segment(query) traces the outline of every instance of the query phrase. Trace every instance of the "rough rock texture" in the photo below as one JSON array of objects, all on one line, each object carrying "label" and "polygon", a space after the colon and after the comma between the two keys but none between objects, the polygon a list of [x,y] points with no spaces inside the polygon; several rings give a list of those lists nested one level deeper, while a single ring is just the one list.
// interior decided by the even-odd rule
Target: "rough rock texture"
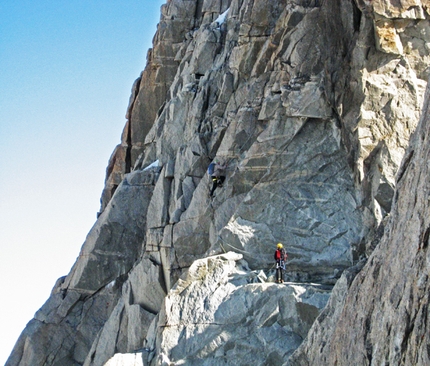
[{"label": "rough rock texture", "polygon": [[213,363],[234,364],[275,364],[283,359],[300,344],[319,311],[326,303],[329,295],[328,291],[298,286],[284,286],[271,283],[249,284],[252,280],[247,272],[237,271],[234,261],[240,259],[242,255],[229,253],[223,256],[212,257],[194,262],[184,280],[178,282],[166,298],[158,317],[155,349],[158,356],[157,365],[168,360],[175,362],[182,361],[191,364]]},{"label": "rough rock texture", "polygon": [[259,279],[258,274],[250,272],[245,261],[241,261],[242,255],[231,252],[222,255],[195,261],[185,276],[179,280],[166,297],[152,329],[152,335],[141,354],[144,361],[156,365],[172,363],[194,365],[212,364],[245,365],[280,364],[302,341],[320,309],[324,307],[330,294],[329,290],[309,285],[282,285],[271,283],[264,283],[264,277]]},{"label": "rough rock texture", "polygon": [[[131,358],[151,339],[156,346],[152,363],[160,362],[159,355],[183,361],[184,342],[177,351],[162,341],[168,335],[156,327],[159,321],[170,317],[163,304],[170,299],[189,301],[174,294],[191,265],[204,258],[231,251],[242,255],[251,271],[263,271],[270,281],[273,270],[273,252],[276,242],[285,242],[289,255],[287,274],[288,281],[338,285],[327,311],[333,313],[331,324],[335,324],[350,285],[349,296],[358,296],[359,289],[350,284],[355,270],[344,271],[371,254],[386,229],[396,185],[396,175],[411,135],[418,123],[430,64],[430,13],[429,1],[349,0],[170,0],[161,8],[161,18],[152,48],[148,53],[147,66],[133,86],[123,135],[108,164],[105,189],[102,194],[100,216],[90,232],[69,275],[59,280],[46,304],[37,313],[19,339],[6,365],[103,365],[116,353],[130,352]],[[249,309],[276,286],[266,283],[243,286],[227,285],[225,308],[237,305],[236,292],[249,299]],[[224,187],[216,190],[214,199],[209,198],[210,180],[205,172],[208,165],[216,156],[228,165]],[[216,364],[224,351],[243,358],[240,347],[213,352],[205,364]],[[364,294],[389,303],[389,291],[376,293],[368,289]],[[266,335],[258,333],[250,347],[267,343]],[[286,362],[290,354],[269,349],[275,355]],[[366,344],[376,353],[375,332]],[[293,298],[294,287],[284,287],[285,298]],[[239,340],[245,330],[235,327],[232,336]],[[208,313],[207,324],[221,313]],[[405,275],[394,267],[391,277]],[[406,341],[400,351],[403,356],[408,349]],[[283,313],[276,317],[284,327]],[[248,327],[259,327],[253,318]],[[365,323],[377,329],[374,320]],[[405,202],[399,212],[408,207]]]},{"label": "rough rock texture", "polygon": [[347,291],[340,291],[336,288],[345,284],[337,282],[334,292],[339,292],[340,296],[332,296],[331,303],[335,297],[339,304],[330,304],[317,320],[306,341],[290,360],[289,365],[424,365],[430,365],[429,300],[430,251],[429,246],[430,224],[429,212],[430,208],[430,165],[430,88],[428,88],[422,119],[405,157],[397,179],[397,187],[389,229],[363,269],[355,278]]}]

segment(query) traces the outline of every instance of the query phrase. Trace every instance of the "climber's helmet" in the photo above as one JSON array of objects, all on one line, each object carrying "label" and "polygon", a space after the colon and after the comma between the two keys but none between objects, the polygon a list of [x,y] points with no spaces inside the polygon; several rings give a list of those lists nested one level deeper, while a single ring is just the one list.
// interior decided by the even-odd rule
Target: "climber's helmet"
[{"label": "climber's helmet", "polygon": [[283,247],[282,243],[278,243],[277,246],[278,249],[282,249]]}]

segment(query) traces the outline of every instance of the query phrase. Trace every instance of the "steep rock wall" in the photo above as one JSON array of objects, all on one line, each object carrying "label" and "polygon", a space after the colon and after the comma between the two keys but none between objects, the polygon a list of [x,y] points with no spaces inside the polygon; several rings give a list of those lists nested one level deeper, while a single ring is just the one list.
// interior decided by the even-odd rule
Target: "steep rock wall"
[{"label": "steep rock wall", "polygon": [[398,365],[430,365],[429,338],[429,277],[430,273],[429,226],[429,182],[430,172],[429,168],[430,148],[429,140],[430,132],[430,88],[428,88],[421,120],[404,160],[397,179],[397,188],[393,205],[394,207],[388,228],[381,242],[374,251],[362,271],[355,277],[350,277],[339,283],[344,289],[336,292],[332,302],[316,321],[308,336],[307,340],[296,352],[290,360],[289,365],[379,365],[383,364]]},{"label": "steep rock wall", "polygon": [[[395,176],[412,132],[416,127],[428,74],[430,33],[428,3],[418,1],[397,6],[388,1],[246,0],[169,0],[162,8],[162,15],[147,66],[133,88],[121,143],[115,150],[109,163],[100,216],[84,243],[79,257],[68,276],[59,280],[51,296],[21,335],[7,365],[102,365],[117,352],[132,352],[157,335],[157,319],[169,290],[197,259],[229,251],[241,253],[251,270],[264,270],[270,279],[273,247],[277,241],[285,242],[289,251],[288,280],[333,284],[359,257],[368,255],[381,236],[395,187]],[[226,184],[210,198],[206,166],[215,156],[228,164]],[[171,359],[172,353],[167,348],[155,351]],[[252,306],[238,301],[238,306]]]}]

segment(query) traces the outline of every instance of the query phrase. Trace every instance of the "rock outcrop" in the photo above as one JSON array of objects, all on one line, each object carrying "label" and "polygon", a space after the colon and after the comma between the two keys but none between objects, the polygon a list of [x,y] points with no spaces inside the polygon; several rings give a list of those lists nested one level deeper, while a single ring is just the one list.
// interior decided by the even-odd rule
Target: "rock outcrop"
[{"label": "rock outcrop", "polygon": [[[189,363],[197,365],[282,363],[289,360],[329,298],[325,288],[337,283],[330,301],[313,326],[307,341],[291,358],[290,362],[317,364],[368,364],[386,361],[397,365],[417,357],[425,365],[425,335],[414,350],[411,344],[424,334],[428,287],[425,260],[428,237],[425,215],[427,196],[411,195],[427,177],[426,144],[426,116],[396,180],[411,135],[417,126],[430,70],[430,5],[428,1],[302,0],[168,0],[161,10],[161,18],[145,68],[133,87],[123,135],[109,162],[98,220],[90,231],[71,273],[57,282],[50,297],[21,335],[6,365],[93,365]],[[285,285],[272,284],[274,247],[277,242],[285,242],[289,255]],[[215,157],[227,164],[226,183],[209,198],[210,179],[205,170]],[[342,331],[359,327],[344,344]],[[341,349],[357,349],[357,356],[341,354]],[[411,238],[409,250],[399,244],[406,236]],[[397,279],[392,288],[382,285],[387,278]],[[361,266],[370,254],[370,260],[361,272]],[[390,235],[379,242],[385,229]],[[415,266],[419,258],[424,267]],[[408,214],[415,219],[406,223]],[[426,276],[417,276],[420,268]],[[422,318],[422,326],[413,325]]]},{"label": "rock outcrop", "polygon": [[429,336],[430,251],[428,247],[430,230],[429,216],[430,202],[429,164],[430,152],[430,89],[429,87],[421,121],[406,155],[397,178],[397,186],[389,228],[378,247],[374,251],[362,271],[351,281],[346,279],[339,285],[345,288],[338,292],[337,303],[327,307],[317,320],[310,333],[307,342],[298,350],[289,365],[360,365],[373,364],[412,365],[430,365]]},{"label": "rock outcrop", "polygon": [[148,361],[154,360],[156,364],[170,363],[179,364],[263,364],[280,364],[302,341],[319,312],[326,304],[330,291],[311,285],[280,285],[265,282],[265,277],[249,271],[246,262],[240,261],[242,255],[230,252],[224,255],[211,257],[194,262],[185,276],[179,280],[166,297],[156,321],[152,324],[154,328],[146,346],[150,349],[142,351],[143,360],[148,352]]}]

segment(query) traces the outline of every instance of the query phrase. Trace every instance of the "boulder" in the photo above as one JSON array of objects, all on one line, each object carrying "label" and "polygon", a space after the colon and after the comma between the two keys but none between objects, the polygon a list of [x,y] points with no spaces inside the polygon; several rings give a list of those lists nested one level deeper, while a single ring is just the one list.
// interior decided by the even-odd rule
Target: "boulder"
[{"label": "boulder", "polygon": [[[160,312],[151,328],[153,332],[148,334],[146,347],[150,350],[148,360],[151,365],[177,364],[214,365],[276,364],[286,359],[301,342],[315,318],[328,300],[330,290],[310,285],[262,283],[260,278],[250,270],[240,254],[228,253],[195,261],[184,276],[180,279],[166,296]],[[146,357],[147,350],[142,350],[142,357]]]}]

